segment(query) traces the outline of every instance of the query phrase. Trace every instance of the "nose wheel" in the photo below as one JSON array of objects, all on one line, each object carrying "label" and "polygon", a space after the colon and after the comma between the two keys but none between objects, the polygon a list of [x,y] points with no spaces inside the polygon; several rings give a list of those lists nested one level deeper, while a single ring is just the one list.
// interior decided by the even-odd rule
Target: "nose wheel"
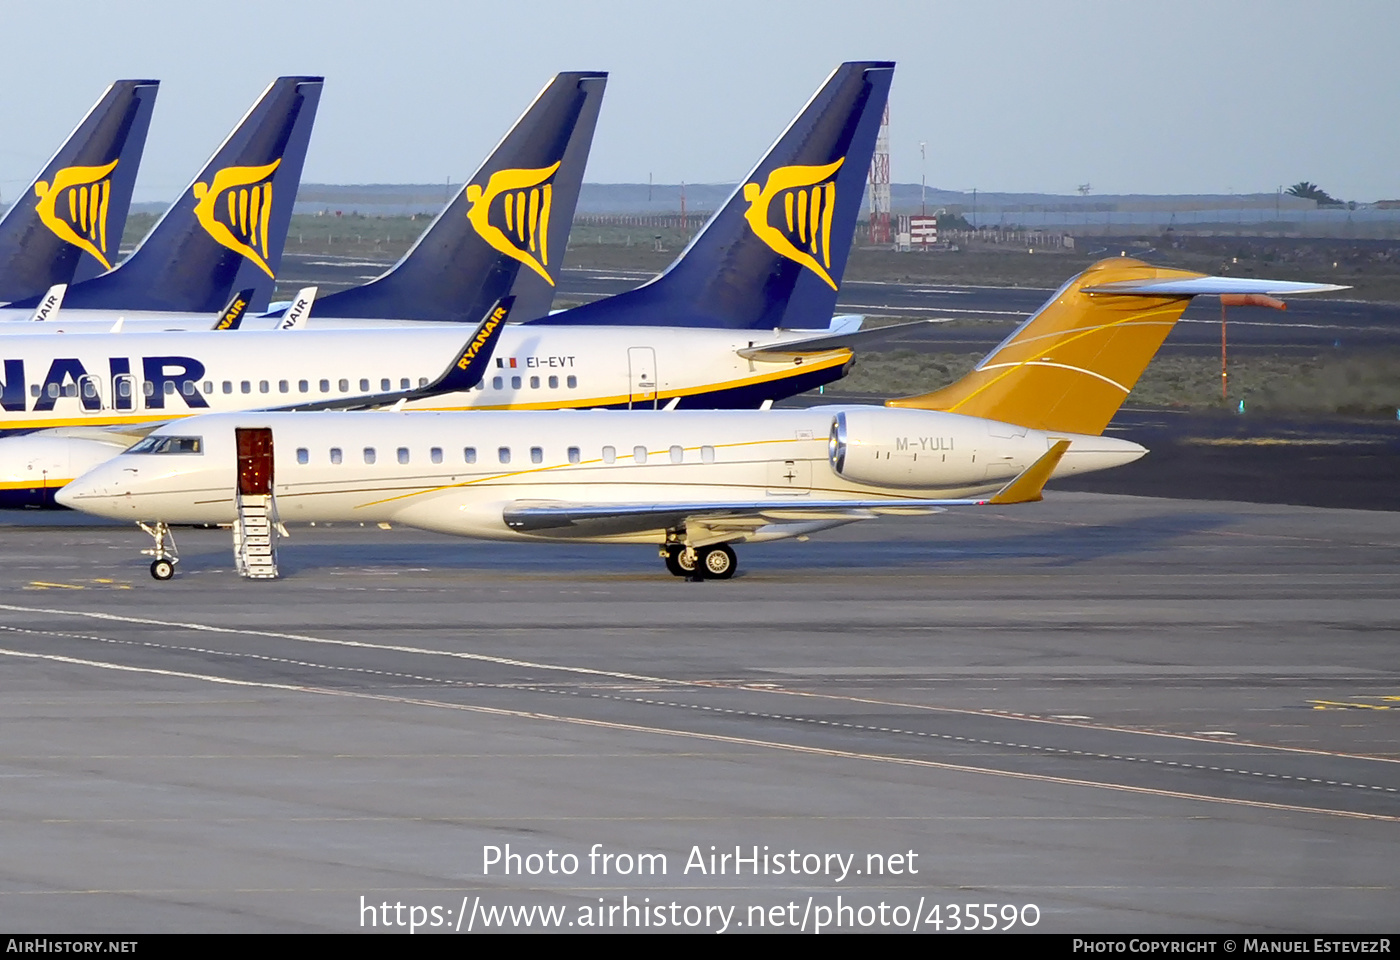
[{"label": "nose wheel", "polygon": [[142,551],[143,554],[154,557],[149,569],[153,578],[158,581],[167,581],[173,578],[175,566],[178,562],[178,552],[169,527],[165,522],[159,522],[149,525],[143,522],[137,522],[141,529],[151,536],[154,541],[153,547]]},{"label": "nose wheel", "polygon": [[671,544],[664,548],[662,554],[668,572],[675,576],[693,580],[708,579],[730,579],[737,569],[737,558],[733,549],[726,544],[694,549],[678,544]]}]

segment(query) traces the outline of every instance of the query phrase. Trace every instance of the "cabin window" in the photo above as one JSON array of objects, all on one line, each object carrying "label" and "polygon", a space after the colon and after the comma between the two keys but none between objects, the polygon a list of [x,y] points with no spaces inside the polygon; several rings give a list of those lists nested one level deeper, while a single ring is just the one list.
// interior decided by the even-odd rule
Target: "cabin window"
[{"label": "cabin window", "polygon": [[530,453],[532,463],[538,464],[543,462],[543,451],[541,447],[536,446],[531,448]]},{"label": "cabin window", "polygon": [[388,378],[381,378],[381,392],[387,392],[391,390],[391,380]]},{"label": "cabin window", "polygon": [[278,383],[278,388],[280,393],[290,393],[290,383],[286,380],[280,380]]},{"label": "cabin window", "polygon": [[41,392],[41,386],[38,384],[30,384],[30,392],[31,396],[36,398],[40,396]]},{"label": "cabin window", "polygon": [[634,447],[633,453],[634,463],[641,464],[645,464],[647,461],[647,447],[638,445]]},{"label": "cabin window", "polygon": [[89,399],[96,398],[97,394],[97,389],[95,384],[90,380],[84,380],[83,385],[82,393],[84,397]]},{"label": "cabin window", "polygon": [[155,393],[155,386],[153,381],[143,381],[142,385],[143,389],[143,394],[147,397],[152,397]]},{"label": "cabin window", "polygon": [[613,464],[616,460],[616,452],[615,447],[608,445],[602,448],[602,459],[605,464]]},{"label": "cabin window", "polygon": [[466,447],[464,450],[464,462],[468,464],[473,464],[477,462],[477,452],[475,447]]},{"label": "cabin window", "polygon": [[502,390],[504,387],[504,379],[498,376],[493,378],[492,385],[493,389],[498,390]]},{"label": "cabin window", "polygon": [[174,381],[170,380],[166,380],[164,383],[164,392],[167,396],[176,394],[176,385]]},{"label": "cabin window", "polygon": [[581,459],[580,448],[575,446],[573,446],[568,448],[567,455],[569,463],[574,464],[579,463]]},{"label": "cabin window", "polygon": [[329,455],[330,462],[335,465],[338,465],[342,463],[342,452],[341,448],[330,448]]},{"label": "cabin window", "polygon": [[222,392],[225,394],[233,394],[233,383],[230,381],[224,381],[222,384]]},{"label": "cabin window", "polygon": [[366,447],[363,451],[363,455],[364,463],[373,465],[376,461],[376,450],[372,447]]},{"label": "cabin window", "polygon": [[511,379],[511,385],[512,389],[519,390],[522,385],[522,378],[518,376],[513,376]]},{"label": "cabin window", "polygon": [[530,385],[531,389],[540,389],[540,378],[537,376],[532,376],[530,379]]},{"label": "cabin window", "polygon": [[251,393],[251,381],[241,381],[240,386],[240,390],[242,394],[247,394]]},{"label": "cabin window", "polygon": [[429,382],[429,379],[425,377],[420,377],[418,380],[418,385],[420,388],[428,386]]},{"label": "cabin window", "polygon": [[338,388],[341,393],[348,393],[350,388],[348,379],[340,379],[338,383]]},{"label": "cabin window", "polygon": [[296,453],[296,459],[298,464],[305,465],[309,463],[309,450],[306,448],[297,448]]},{"label": "cabin window", "polygon": [[205,381],[203,387],[203,392],[207,395],[214,393],[214,386],[212,381]]},{"label": "cabin window", "polygon": [[669,448],[670,460],[673,464],[681,464],[684,460],[684,448],[679,445],[673,445]]},{"label": "cabin window", "polygon": [[127,398],[131,397],[132,393],[132,385],[130,381],[126,379],[119,379],[117,386],[117,392],[120,397]]},{"label": "cabin window", "polygon": [[409,378],[401,378],[400,383],[400,390],[406,390],[410,389],[410,382]]},{"label": "cabin window", "polygon": [[330,392],[330,381],[326,379],[319,380],[319,388],[321,393],[326,393]]},{"label": "cabin window", "polygon": [[410,461],[409,449],[405,447],[401,447],[397,449],[397,459],[399,464],[408,464]]},{"label": "cabin window", "polygon": [[556,376],[550,376],[548,379],[548,384],[549,388],[553,389],[557,389],[559,385],[559,378]]},{"label": "cabin window", "polygon": [[442,448],[434,447],[430,449],[430,459],[433,464],[441,464],[443,461],[443,453]]},{"label": "cabin window", "polygon": [[370,389],[370,381],[366,378],[362,378],[359,382],[359,388],[361,393],[367,393]]},{"label": "cabin window", "polygon": [[511,461],[511,451],[509,447],[500,447],[498,451],[498,458],[500,463],[505,464],[509,464]]},{"label": "cabin window", "polygon": [[715,462],[715,448],[710,445],[705,445],[701,447],[701,460],[705,463],[711,463]]},{"label": "cabin window", "polygon": [[577,387],[577,380],[576,376],[569,375],[566,380],[566,384],[569,389],[573,389]]},{"label": "cabin window", "polygon": [[181,386],[181,392],[186,396],[192,396],[196,393],[197,387],[197,382],[190,380],[185,380]]},{"label": "cabin window", "polygon": [[270,392],[270,388],[269,381],[263,380],[259,382],[259,393],[266,394]]}]

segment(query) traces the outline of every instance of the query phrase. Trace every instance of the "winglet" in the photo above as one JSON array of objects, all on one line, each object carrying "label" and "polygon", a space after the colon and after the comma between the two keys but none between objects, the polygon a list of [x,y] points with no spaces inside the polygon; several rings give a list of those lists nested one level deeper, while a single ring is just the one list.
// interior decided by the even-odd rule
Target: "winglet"
[{"label": "winglet", "polygon": [[1046,453],[1020,474],[1009,482],[986,502],[992,505],[999,505],[1041,501],[1044,484],[1048,481],[1070,445],[1070,440],[1058,440]]},{"label": "winglet", "polygon": [[237,292],[232,298],[216,320],[211,329],[216,330],[233,330],[239,327],[249,304],[255,292],[255,288],[247,288]]},{"label": "winglet", "polygon": [[319,288],[315,286],[308,286],[298,290],[291,305],[285,312],[275,328],[279,330],[294,330],[305,329]]},{"label": "winglet", "polygon": [[60,311],[65,292],[68,285],[63,283],[59,283],[51,286],[41,300],[30,320],[34,322],[54,321]]},{"label": "winglet", "polygon": [[504,329],[515,300],[514,295],[502,298],[489,310],[459,354],[438,379],[417,392],[429,391],[429,395],[470,390],[480,382],[486,371],[497,340]]},{"label": "winglet", "polygon": [[472,335],[442,374],[429,384],[408,390],[362,396],[356,396],[271,408],[278,411],[346,410],[365,410],[392,405],[398,409],[406,402],[470,390],[480,382],[486,371],[496,343],[505,326],[515,298],[508,296],[499,300],[479,323]]}]

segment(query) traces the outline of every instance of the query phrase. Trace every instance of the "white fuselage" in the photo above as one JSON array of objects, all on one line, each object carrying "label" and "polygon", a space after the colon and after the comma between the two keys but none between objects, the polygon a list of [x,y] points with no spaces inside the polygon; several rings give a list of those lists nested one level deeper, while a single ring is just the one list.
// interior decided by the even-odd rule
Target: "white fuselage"
[{"label": "white fuselage", "polygon": [[1072,441],[1054,476],[1110,467],[1134,460],[1146,451],[1135,443],[1109,438],[1046,433],[953,414],[866,406],[836,406],[782,411],[583,411],[476,413],[257,413],[203,417],[163,427],[149,436],[199,438],[182,446],[199,452],[125,453],[84,474],[58,495],[61,504],[113,518],[174,523],[230,523],[236,518],[236,428],[270,428],[273,448],[272,487],[281,521],[397,522],[433,531],[490,539],[562,538],[614,542],[665,542],[675,518],[626,523],[616,528],[561,525],[527,530],[506,523],[513,508],[543,504],[625,508],[660,517],[668,504],[733,505],[735,516],[754,521],[731,541],[789,537],[871,515],[835,508],[803,514],[803,503],[912,503],[921,499],[970,497],[997,490],[1043,456],[1060,438]]},{"label": "white fuselage", "polygon": [[[205,413],[273,408],[416,388],[439,376],[473,331],[464,325],[426,324],[410,328],[368,330],[230,331],[0,336],[0,434],[27,434],[0,439],[0,492],[56,487],[123,448],[130,440],[98,428],[127,428]],[[744,359],[735,352],[758,340],[804,339],[812,333],[645,327],[586,327],[510,325],[501,334],[489,372],[476,389],[410,404],[413,409],[538,409],[686,405],[757,407],[765,400],[780,399],[839,377],[851,354],[847,349],[781,362]]]}]

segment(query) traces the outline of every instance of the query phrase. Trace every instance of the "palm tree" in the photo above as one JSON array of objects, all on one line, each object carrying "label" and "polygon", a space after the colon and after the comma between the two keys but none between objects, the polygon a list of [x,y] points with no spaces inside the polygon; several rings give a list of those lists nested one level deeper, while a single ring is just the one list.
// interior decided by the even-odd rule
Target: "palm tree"
[{"label": "palm tree", "polygon": [[1332,197],[1314,183],[1306,181],[1302,181],[1288,188],[1286,192],[1290,195],[1301,198],[1314,200],[1320,205],[1340,205],[1341,202]]}]

